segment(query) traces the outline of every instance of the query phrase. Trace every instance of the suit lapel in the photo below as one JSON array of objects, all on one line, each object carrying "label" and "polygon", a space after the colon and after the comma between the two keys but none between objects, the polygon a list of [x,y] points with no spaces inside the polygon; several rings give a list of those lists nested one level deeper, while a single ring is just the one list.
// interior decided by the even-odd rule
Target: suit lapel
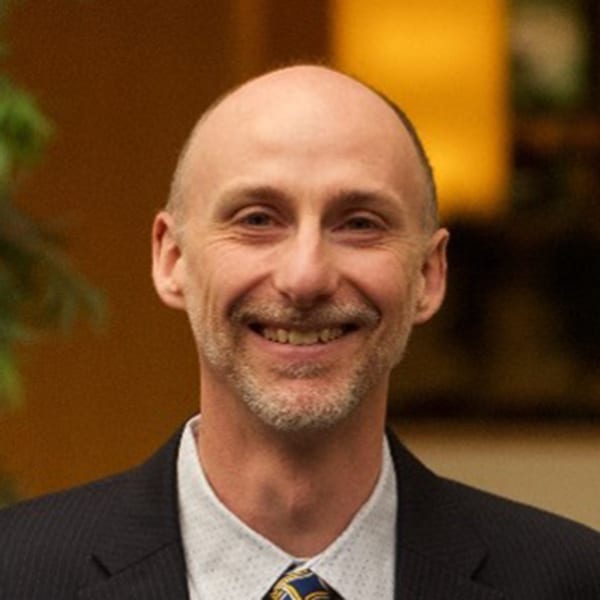
[{"label": "suit lapel", "polygon": [[113,501],[110,512],[99,526],[102,532],[92,554],[86,584],[80,589],[79,598],[83,600],[118,600],[143,598],[147,600],[186,600],[188,596],[185,565],[179,529],[176,486],[176,459],[180,432],[147,462],[123,478]]},{"label": "suit lapel", "polygon": [[475,580],[476,573],[489,551],[452,493],[451,484],[436,476],[415,459],[397,440],[390,431],[388,435],[398,482],[398,505],[395,598],[399,600],[502,600],[503,594]]},{"label": "suit lapel", "polygon": [[419,555],[411,550],[401,550],[398,559],[398,570],[395,591],[395,600],[505,600],[505,596],[501,593],[471,579],[440,564],[429,557]]},{"label": "suit lapel", "polygon": [[105,581],[80,589],[79,600],[131,600],[135,599],[154,600],[185,600],[189,599],[181,549],[177,544],[172,543],[141,559],[138,563],[129,565],[121,571],[114,573]]}]

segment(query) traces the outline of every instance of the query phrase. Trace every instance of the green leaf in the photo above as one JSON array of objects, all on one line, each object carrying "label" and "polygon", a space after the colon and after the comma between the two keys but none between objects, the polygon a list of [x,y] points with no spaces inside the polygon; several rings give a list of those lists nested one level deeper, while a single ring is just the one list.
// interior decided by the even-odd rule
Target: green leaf
[{"label": "green leaf", "polygon": [[[30,167],[40,156],[54,129],[31,95],[16,86],[6,74],[0,72],[0,413],[19,407],[22,397],[22,384],[14,350],[16,344],[36,341],[39,332],[51,329],[68,330],[79,316],[84,316],[97,325],[101,324],[105,316],[103,296],[72,267],[61,247],[61,239],[56,229],[31,218],[12,203],[11,194],[17,177],[22,169]],[[0,471],[0,507],[16,499],[15,485]],[[5,16],[11,0],[0,0],[0,26]],[[6,47],[0,39],[0,59],[6,55]]]},{"label": "green leaf", "polygon": [[35,100],[27,93],[17,88],[4,76],[0,76],[0,179],[5,181],[10,177],[14,170],[33,163],[38,159],[52,132],[52,127],[39,108]]},{"label": "green leaf", "polygon": [[4,412],[8,410],[13,410],[19,406],[22,395],[22,388],[19,373],[13,353],[6,347],[0,347],[0,410]]}]

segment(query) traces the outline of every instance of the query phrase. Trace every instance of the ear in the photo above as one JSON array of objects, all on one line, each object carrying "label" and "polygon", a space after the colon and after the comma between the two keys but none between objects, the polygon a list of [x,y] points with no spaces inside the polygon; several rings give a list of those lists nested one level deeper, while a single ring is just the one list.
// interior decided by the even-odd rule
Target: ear
[{"label": "ear", "polygon": [[414,324],[420,324],[426,322],[438,311],[444,299],[446,288],[447,265],[446,250],[449,237],[449,232],[445,229],[438,229],[432,236],[428,244],[427,251],[421,266],[420,278],[421,283],[417,299]]},{"label": "ear", "polygon": [[183,293],[183,260],[176,234],[175,225],[172,215],[165,211],[162,211],[155,216],[152,232],[152,276],[155,288],[162,301],[169,307],[179,309],[185,309],[185,301]]}]

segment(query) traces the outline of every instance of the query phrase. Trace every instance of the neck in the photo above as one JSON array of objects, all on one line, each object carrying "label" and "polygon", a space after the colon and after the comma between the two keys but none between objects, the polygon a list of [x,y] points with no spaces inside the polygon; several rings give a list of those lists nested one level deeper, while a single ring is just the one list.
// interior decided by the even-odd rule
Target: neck
[{"label": "neck", "polygon": [[359,409],[345,421],[328,430],[293,433],[276,431],[252,418],[233,420],[223,416],[222,405],[212,412],[210,402],[204,400],[198,439],[198,451],[207,478],[218,497],[239,519],[282,549],[297,557],[312,556],[322,551],[340,535],[372,492],[380,472],[382,459],[383,414],[367,419],[366,411]]}]

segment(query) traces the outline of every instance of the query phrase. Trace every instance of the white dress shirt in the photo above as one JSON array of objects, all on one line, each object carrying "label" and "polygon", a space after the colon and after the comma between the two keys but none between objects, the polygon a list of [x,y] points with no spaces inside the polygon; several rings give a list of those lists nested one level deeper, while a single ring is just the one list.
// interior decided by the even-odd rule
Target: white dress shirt
[{"label": "white dress shirt", "polygon": [[384,446],[382,471],[372,494],[340,536],[321,553],[308,559],[300,559],[287,553],[246,525],[217,498],[204,475],[196,449],[197,415],[187,423],[180,444],[177,468],[179,515],[187,572],[188,586],[191,600],[214,600],[220,598],[235,600],[262,600],[275,582],[293,564],[301,564],[316,573],[341,595],[344,600],[362,600],[366,598],[393,600],[396,538],[396,508],[397,502],[396,477],[387,443],[383,441]]}]

